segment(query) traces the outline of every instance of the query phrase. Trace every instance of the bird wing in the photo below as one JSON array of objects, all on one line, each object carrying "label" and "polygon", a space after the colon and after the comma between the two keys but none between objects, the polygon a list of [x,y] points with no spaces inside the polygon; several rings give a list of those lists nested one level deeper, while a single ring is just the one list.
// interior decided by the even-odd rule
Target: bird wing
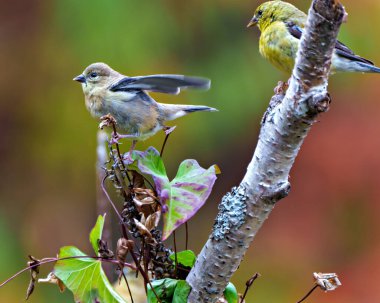
[{"label": "bird wing", "polygon": [[210,80],[205,78],[194,77],[190,77],[182,75],[167,75],[163,74],[161,75],[138,76],[136,77],[125,77],[120,80],[109,88],[112,91],[144,90],[153,92],[157,92],[171,94],[179,94],[182,89],[192,88],[199,89],[209,89],[210,85]]},{"label": "bird wing", "polygon": [[[357,61],[372,65],[374,65],[374,63],[368,60],[357,55],[348,47],[344,44],[339,41],[337,41],[335,45],[335,52],[338,56],[355,61]],[[301,39],[302,34],[303,30],[302,28],[291,22],[286,24],[289,32],[292,36],[298,39]]]}]

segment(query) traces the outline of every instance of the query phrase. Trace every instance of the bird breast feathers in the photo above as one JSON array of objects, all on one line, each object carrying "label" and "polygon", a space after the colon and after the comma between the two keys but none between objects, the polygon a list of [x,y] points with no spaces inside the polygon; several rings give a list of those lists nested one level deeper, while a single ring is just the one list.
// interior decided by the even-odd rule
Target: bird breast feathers
[{"label": "bird breast feathers", "polygon": [[285,71],[291,71],[293,67],[294,63],[294,59],[298,49],[299,40],[290,35],[285,23],[279,21],[273,23],[262,32],[260,38],[260,53],[279,69]]}]

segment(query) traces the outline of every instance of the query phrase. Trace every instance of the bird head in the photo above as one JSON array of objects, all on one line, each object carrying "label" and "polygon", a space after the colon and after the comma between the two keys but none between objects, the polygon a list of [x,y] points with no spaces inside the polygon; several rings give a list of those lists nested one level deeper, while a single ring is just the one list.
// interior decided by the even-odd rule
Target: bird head
[{"label": "bird head", "polygon": [[285,22],[292,21],[297,24],[299,23],[292,19],[302,19],[306,18],[305,14],[301,11],[291,4],[280,0],[275,0],[262,3],[256,10],[252,18],[246,27],[251,27],[257,25],[261,31],[265,30],[268,26],[277,21],[281,21]]},{"label": "bird head", "polygon": [[99,88],[103,88],[110,85],[113,81],[115,79],[120,75],[105,63],[93,63],[86,68],[83,73],[72,79],[81,83],[85,94],[93,92],[94,89]]}]

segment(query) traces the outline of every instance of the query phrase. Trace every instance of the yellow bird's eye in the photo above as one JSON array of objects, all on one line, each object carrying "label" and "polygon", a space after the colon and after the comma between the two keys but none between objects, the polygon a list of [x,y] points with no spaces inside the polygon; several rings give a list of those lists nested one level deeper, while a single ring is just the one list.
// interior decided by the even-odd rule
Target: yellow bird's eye
[{"label": "yellow bird's eye", "polygon": [[260,17],[262,16],[263,12],[264,11],[260,10],[257,12],[257,16]]}]

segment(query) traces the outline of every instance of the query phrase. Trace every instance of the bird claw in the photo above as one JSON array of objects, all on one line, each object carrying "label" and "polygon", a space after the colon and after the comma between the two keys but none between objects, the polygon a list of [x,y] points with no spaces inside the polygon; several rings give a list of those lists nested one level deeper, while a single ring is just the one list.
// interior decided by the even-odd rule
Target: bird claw
[{"label": "bird claw", "polygon": [[129,165],[133,163],[134,161],[133,157],[132,159],[132,155],[131,151],[126,153],[123,156],[123,162],[127,165]]},{"label": "bird claw", "polygon": [[170,134],[175,130],[176,126],[170,127],[165,126],[163,130],[164,130],[165,134],[168,135]]},{"label": "bird claw", "polygon": [[120,144],[119,141],[121,138],[121,136],[117,133],[112,133],[112,135],[109,141],[110,146],[111,145],[116,144]]},{"label": "bird claw", "polygon": [[112,136],[109,142],[111,143],[109,144],[122,144],[118,142],[120,141],[118,140],[122,139],[134,139],[139,136],[137,135],[139,134],[121,134],[113,132],[112,135]]}]

